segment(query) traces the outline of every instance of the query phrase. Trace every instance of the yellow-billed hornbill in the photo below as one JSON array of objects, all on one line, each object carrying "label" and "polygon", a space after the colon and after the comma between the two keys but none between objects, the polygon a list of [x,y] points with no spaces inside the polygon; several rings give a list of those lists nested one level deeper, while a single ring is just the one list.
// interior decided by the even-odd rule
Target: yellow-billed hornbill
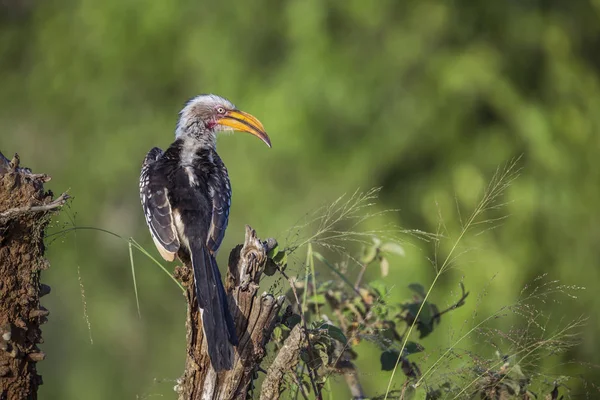
[{"label": "yellow-billed hornbill", "polygon": [[238,342],[233,321],[229,311],[225,292],[215,258],[223,239],[228,222],[231,194],[231,189],[227,169],[216,151],[216,134],[221,131],[245,131],[258,137],[270,147],[270,140],[261,123],[250,114],[240,111],[229,101],[216,95],[200,95],[189,101],[180,113],[175,135],[176,139],[165,152],[156,147],[149,151],[143,162],[140,179],[140,194],[147,224],[157,248],[164,260],[173,261],[180,250],[191,260],[194,275],[195,291],[200,311],[209,354],[213,368],[217,371],[232,369],[233,348]]}]

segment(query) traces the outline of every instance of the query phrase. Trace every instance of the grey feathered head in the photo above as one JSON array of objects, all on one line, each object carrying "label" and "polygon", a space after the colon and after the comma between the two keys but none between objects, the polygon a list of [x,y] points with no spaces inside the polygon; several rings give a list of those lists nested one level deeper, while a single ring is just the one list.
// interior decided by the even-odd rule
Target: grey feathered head
[{"label": "grey feathered head", "polygon": [[235,105],[226,99],[212,94],[202,94],[190,100],[180,112],[175,134],[176,138],[187,137],[193,137],[200,140],[204,139],[213,142],[216,140],[216,133],[222,131],[240,131],[247,132],[258,137],[270,147],[272,146],[261,122],[252,115],[236,109]]}]

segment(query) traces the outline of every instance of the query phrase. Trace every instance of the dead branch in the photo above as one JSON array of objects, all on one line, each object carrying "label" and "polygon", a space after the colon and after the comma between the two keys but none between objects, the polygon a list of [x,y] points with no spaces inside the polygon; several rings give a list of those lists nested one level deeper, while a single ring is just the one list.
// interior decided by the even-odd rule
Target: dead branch
[{"label": "dead branch", "polygon": [[[300,301],[296,287],[296,282],[289,277],[282,269],[279,269],[279,273],[286,279],[287,279],[293,294],[296,302],[296,306],[298,307],[301,320],[304,331],[308,331],[308,325],[305,316],[304,312],[305,312],[302,308],[302,304]],[[319,386],[317,384],[316,372],[309,368],[308,371],[309,376],[311,385],[316,395],[316,399],[320,400],[322,397]],[[309,352],[308,352],[311,364],[314,364],[313,355],[313,347],[309,336],[306,334],[306,342]]]},{"label": "dead branch", "polygon": [[[292,330],[284,342],[283,346],[278,353],[275,359],[269,368],[261,389],[260,400],[279,400],[284,381],[284,377],[285,373],[294,369],[299,361],[299,354],[302,348],[306,347],[306,341],[307,337],[303,325],[297,324]],[[301,382],[297,384],[301,385]]]},{"label": "dead branch", "polygon": [[258,294],[260,278],[267,260],[267,252],[277,244],[273,239],[263,243],[258,239],[254,230],[247,225],[244,244],[234,248],[230,255],[226,283],[229,305],[236,325],[239,344],[236,349],[233,370],[217,373],[212,369],[202,329],[202,323],[191,281],[191,269],[188,265],[180,269],[177,274],[187,287],[186,296],[188,305],[187,328],[187,356],[184,374],[180,379],[176,388],[180,400],[199,399],[246,399],[254,374],[266,353],[265,347],[270,338],[279,311],[285,296],[276,297],[268,293]]},{"label": "dead branch", "polygon": [[17,217],[18,216],[30,212],[43,212],[50,211],[63,206],[70,197],[67,193],[63,193],[56,199],[47,204],[42,205],[38,206],[29,205],[20,207],[12,208],[0,213],[0,220]]}]

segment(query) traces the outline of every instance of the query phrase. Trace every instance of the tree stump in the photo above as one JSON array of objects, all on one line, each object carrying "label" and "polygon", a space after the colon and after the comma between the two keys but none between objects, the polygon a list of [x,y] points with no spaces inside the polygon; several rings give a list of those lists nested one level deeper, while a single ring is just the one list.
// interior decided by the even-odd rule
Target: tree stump
[{"label": "tree stump", "polygon": [[226,283],[229,307],[235,322],[239,343],[235,351],[233,370],[216,373],[210,363],[193,286],[191,267],[189,263],[175,272],[187,287],[186,296],[188,305],[187,324],[187,356],[184,374],[180,379],[176,388],[180,400],[246,399],[253,377],[265,354],[265,348],[277,320],[277,316],[285,297],[281,296],[277,298],[270,294],[265,293],[258,295],[259,281],[265,266],[268,251],[276,246],[276,242],[272,239],[262,242],[258,239],[254,230],[247,225],[244,245],[236,246],[230,253]]},{"label": "tree stump", "polygon": [[51,213],[63,205],[69,197],[65,193],[54,201],[52,191],[45,192],[42,185],[51,179],[45,175],[31,173],[29,169],[19,167],[19,159],[16,154],[11,162],[0,153],[0,399],[9,400],[37,399],[37,390],[42,381],[36,370],[36,363],[44,359],[46,355],[36,346],[43,341],[40,325],[46,322],[49,312],[40,305],[40,298],[50,292],[50,288],[40,283],[40,272],[50,266],[44,256],[45,247],[43,243],[44,231],[50,219]]}]

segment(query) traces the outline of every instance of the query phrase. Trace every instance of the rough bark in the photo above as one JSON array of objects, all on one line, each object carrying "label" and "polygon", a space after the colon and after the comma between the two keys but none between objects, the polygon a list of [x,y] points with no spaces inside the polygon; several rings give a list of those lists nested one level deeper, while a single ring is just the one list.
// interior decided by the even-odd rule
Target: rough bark
[{"label": "rough bark", "polygon": [[285,374],[295,368],[299,361],[299,356],[300,352],[306,345],[306,333],[300,324],[297,324],[292,330],[284,342],[283,346],[272,363],[267,372],[267,376],[263,382],[261,389],[260,400],[279,400],[284,381]]},{"label": "rough bark", "polygon": [[40,283],[40,272],[50,266],[44,256],[44,231],[49,221],[50,213],[64,204],[68,197],[65,193],[54,201],[51,191],[45,192],[42,185],[50,179],[45,175],[31,173],[29,169],[19,167],[19,159],[17,155],[9,162],[0,152],[0,399],[9,400],[36,399],[38,386],[42,384],[42,379],[36,370],[36,363],[43,360],[45,356],[37,346],[43,341],[40,325],[46,322],[49,312],[40,305],[40,297],[49,293],[50,288]]},{"label": "rough bark", "polygon": [[233,370],[216,373],[211,366],[202,329],[202,324],[194,292],[192,289],[190,267],[188,263],[176,273],[187,286],[186,296],[188,305],[187,326],[187,356],[184,374],[180,379],[176,388],[180,400],[201,399],[246,399],[254,376],[265,354],[265,348],[276,322],[278,312],[283,304],[284,296],[276,298],[269,293],[258,294],[260,278],[267,260],[267,252],[277,244],[271,239],[264,243],[258,239],[254,230],[247,226],[244,244],[233,249],[230,255],[226,280],[226,288],[228,295],[229,306],[235,322],[239,343],[235,352]]}]

